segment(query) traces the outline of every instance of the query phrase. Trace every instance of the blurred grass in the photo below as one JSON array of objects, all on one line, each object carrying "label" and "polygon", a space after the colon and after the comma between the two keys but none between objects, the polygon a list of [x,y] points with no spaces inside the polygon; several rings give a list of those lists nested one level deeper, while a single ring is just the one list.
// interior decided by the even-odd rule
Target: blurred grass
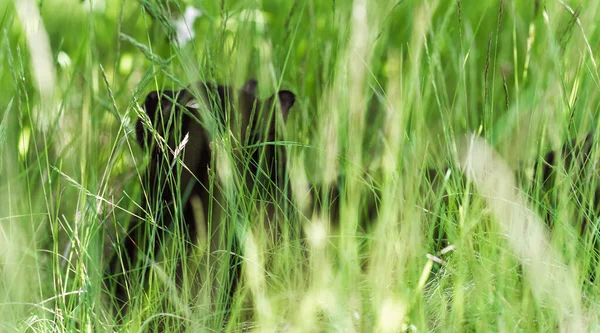
[{"label": "blurred grass", "polygon": [[[327,221],[319,218],[301,222],[308,238],[306,250],[291,240],[271,249],[261,235],[249,234],[246,245],[245,283],[229,330],[236,331],[244,324],[259,330],[318,331],[553,331],[565,327],[560,298],[548,303],[534,292],[539,282],[523,271],[514,244],[494,221],[503,220],[467,182],[466,186],[455,162],[456,136],[473,131],[486,138],[513,169],[522,168],[528,173],[543,153],[596,128],[600,92],[597,63],[599,2],[593,1],[492,1],[488,2],[436,1],[221,1],[16,0],[0,2],[0,157],[0,272],[0,322],[3,331],[137,330],[149,318],[169,318],[168,328],[183,324],[200,331],[220,330],[222,323],[201,307],[184,311],[162,306],[159,286],[136,310],[143,315],[118,328],[110,311],[111,297],[103,291],[102,276],[106,256],[112,252],[116,225],[124,225],[138,210],[145,156],[133,138],[134,106],[152,89],[180,88],[197,79],[240,86],[250,76],[259,79],[259,95],[267,97],[280,87],[294,91],[298,97],[287,126],[288,141],[301,143],[291,148],[293,182],[300,190],[304,179],[319,182],[342,178],[341,229],[330,234]],[[589,282],[587,272],[597,269],[598,249],[593,246],[598,231],[591,228],[581,238],[572,230],[577,218],[586,218],[597,230],[597,217],[578,213],[570,187],[557,184],[558,207],[544,207],[534,189],[527,200],[533,212],[549,210],[556,220],[550,245],[575,274],[577,298],[583,312],[578,319],[592,332],[598,329],[599,282]],[[357,205],[374,186],[382,195],[378,222],[362,233]],[[202,12],[191,27],[196,35],[190,43],[178,47],[172,22],[191,4]],[[443,169],[448,164],[453,171],[440,189],[423,194],[425,168]],[[30,10],[19,16],[14,6],[27,3],[38,7],[43,27]],[[591,196],[597,183],[591,182],[575,189]],[[35,32],[49,41],[49,50],[32,40]],[[244,322],[247,308],[254,309],[254,323]],[[454,250],[441,256],[436,251],[453,244]],[[437,225],[445,232],[446,241],[438,240]],[[430,261],[431,255],[443,258],[444,265]]]}]

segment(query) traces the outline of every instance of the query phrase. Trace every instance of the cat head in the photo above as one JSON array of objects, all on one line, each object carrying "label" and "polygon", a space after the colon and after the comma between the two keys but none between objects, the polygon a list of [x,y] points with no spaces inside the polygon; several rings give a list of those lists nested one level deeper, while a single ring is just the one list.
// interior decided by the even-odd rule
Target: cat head
[{"label": "cat head", "polygon": [[201,82],[194,83],[179,91],[172,90],[152,91],[146,97],[142,106],[144,113],[136,123],[136,137],[139,144],[146,150],[151,152],[153,161],[162,160],[172,161],[178,155],[189,170],[195,173],[203,173],[211,160],[211,149],[213,141],[224,136],[230,136],[228,141],[239,147],[255,147],[263,145],[265,153],[254,152],[255,159],[259,154],[268,160],[274,158],[274,147],[264,143],[276,140],[280,137],[278,128],[286,122],[291,108],[295,102],[295,94],[283,89],[265,100],[261,100],[256,96],[257,80],[248,80],[243,87],[236,89],[231,87]]}]

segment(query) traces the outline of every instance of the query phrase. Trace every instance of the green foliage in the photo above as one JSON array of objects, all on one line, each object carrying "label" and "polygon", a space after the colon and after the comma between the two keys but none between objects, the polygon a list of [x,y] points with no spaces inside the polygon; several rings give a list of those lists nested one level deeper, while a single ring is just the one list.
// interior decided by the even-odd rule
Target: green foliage
[{"label": "green foliage", "polygon": [[[569,6],[560,1],[503,1],[476,2],[425,0],[244,1],[156,0],[16,0],[0,2],[0,287],[1,331],[136,331],[161,325],[169,332],[183,327],[195,331],[255,329],[261,331],[547,331],[568,330],[570,318],[594,331],[598,329],[599,280],[589,282],[589,272],[598,272],[598,218],[574,199],[583,198],[592,203],[597,180],[575,183],[569,170],[551,187],[557,206],[549,206],[540,189],[530,186],[533,166],[546,152],[596,129],[600,102],[597,48],[600,37],[596,24],[600,2],[581,0]],[[150,90],[179,89],[197,80],[240,86],[249,78],[259,79],[259,96],[266,98],[279,88],[293,90],[298,98],[286,126],[290,171],[294,193],[301,193],[307,182],[322,183],[339,180],[342,201],[338,229],[322,216],[302,217],[300,197],[283,219],[288,230],[302,230],[303,240],[290,236],[272,245],[264,231],[240,232],[245,246],[243,278],[228,323],[223,323],[225,309],[210,310],[195,276],[204,283],[227,276],[228,267],[207,268],[193,261],[205,251],[200,245],[188,254],[177,237],[151,272],[149,291],[133,285],[138,297],[125,321],[118,322],[113,309],[114,297],[103,279],[107,262],[133,215],[151,220],[139,207],[147,189],[142,182],[148,159],[135,140],[134,124],[142,101]],[[568,294],[550,289],[546,297],[537,291],[549,275],[535,275],[515,248],[521,246],[508,236],[493,202],[464,177],[456,162],[462,133],[475,132],[489,141],[511,168],[522,170],[526,180],[520,184],[529,210],[554,221],[549,238],[555,261],[574,272],[564,283]],[[233,186],[225,190],[235,225],[256,226],[263,216],[255,210],[256,193]],[[202,13],[189,28],[196,34],[190,42],[179,45],[174,23],[192,5]],[[373,192],[381,193],[377,221],[361,221],[360,203]],[[190,278],[178,292],[171,289],[174,259],[185,257]],[[441,175],[431,189],[425,170],[434,169]],[[234,148],[224,140],[223,153],[233,156]],[[589,227],[579,236],[579,219],[584,219]],[[223,170],[214,170],[214,186],[218,185]],[[38,9],[19,11],[28,4]],[[508,183],[512,174],[500,173]]]}]

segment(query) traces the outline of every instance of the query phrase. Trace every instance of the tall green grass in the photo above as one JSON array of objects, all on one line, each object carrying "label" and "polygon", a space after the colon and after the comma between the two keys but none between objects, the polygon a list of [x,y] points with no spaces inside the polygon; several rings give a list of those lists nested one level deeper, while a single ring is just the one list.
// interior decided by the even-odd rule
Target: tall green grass
[{"label": "tall green grass", "polygon": [[[589,271],[598,271],[597,218],[590,208],[597,184],[597,169],[590,167],[591,179],[579,182],[567,170],[552,187],[557,205],[549,207],[540,188],[531,186],[534,164],[546,152],[596,129],[600,94],[597,55],[600,33],[596,23],[600,4],[595,1],[496,1],[472,3],[461,1],[217,1],[17,0],[0,3],[0,273],[0,326],[2,331],[140,331],[161,324],[168,330],[219,331],[325,331],[597,331],[600,299],[598,281],[589,281]],[[142,181],[148,158],[135,142],[133,128],[138,106],[151,89],[179,89],[196,80],[225,83],[239,88],[250,76],[259,80],[259,96],[266,98],[281,87],[295,92],[298,98],[285,128],[289,170],[294,198],[279,221],[292,230],[302,230],[303,241],[289,235],[274,244],[258,226],[262,218],[255,194],[237,185],[244,169],[222,167],[236,153],[225,137],[219,144],[222,160],[213,175],[214,186],[221,186],[234,222],[244,245],[242,278],[228,322],[223,323],[223,309],[201,289],[229,271],[221,265],[203,266],[193,261],[207,253],[200,244],[187,254],[178,236],[150,272],[150,289],[139,288],[129,316],[119,323],[113,311],[114,300],[103,281],[106,262],[133,215],[152,220],[140,207],[147,187]],[[339,229],[324,214],[302,217],[308,183],[335,183],[341,188]],[[191,27],[196,34],[190,43],[178,46],[173,21],[191,4],[203,12]],[[361,220],[360,203],[374,191],[381,194],[376,222]],[[191,281],[173,290],[172,264],[176,258],[185,258]],[[427,168],[441,173],[433,189],[425,176]],[[553,229],[545,229],[546,211],[553,217]],[[577,232],[581,218],[588,223],[583,236]],[[523,183],[512,179],[515,169],[523,173]],[[487,142],[463,137],[465,133],[475,133]]]}]

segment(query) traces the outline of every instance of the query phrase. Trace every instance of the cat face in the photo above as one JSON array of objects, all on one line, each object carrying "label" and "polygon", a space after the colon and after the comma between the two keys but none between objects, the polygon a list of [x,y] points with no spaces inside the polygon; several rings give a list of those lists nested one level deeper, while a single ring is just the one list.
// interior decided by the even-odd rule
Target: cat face
[{"label": "cat face", "polygon": [[[275,149],[272,145],[262,144],[278,139],[280,126],[285,124],[290,108],[295,104],[295,95],[285,89],[262,101],[256,97],[257,80],[250,80],[240,89],[200,82],[194,83],[179,91],[169,90],[149,92],[143,104],[144,114],[136,123],[136,135],[138,143],[146,150],[150,151],[152,156],[151,177],[156,178],[159,166],[162,162],[163,173],[165,165],[172,165],[175,158],[179,158],[184,164],[181,174],[181,183],[184,188],[194,178],[203,181],[207,179],[207,169],[211,163],[212,153],[212,144],[215,139],[229,136],[228,140],[235,148],[254,147],[253,159],[258,160],[260,155],[269,167],[275,164]],[[263,147],[264,153],[257,150],[257,146]]]}]

